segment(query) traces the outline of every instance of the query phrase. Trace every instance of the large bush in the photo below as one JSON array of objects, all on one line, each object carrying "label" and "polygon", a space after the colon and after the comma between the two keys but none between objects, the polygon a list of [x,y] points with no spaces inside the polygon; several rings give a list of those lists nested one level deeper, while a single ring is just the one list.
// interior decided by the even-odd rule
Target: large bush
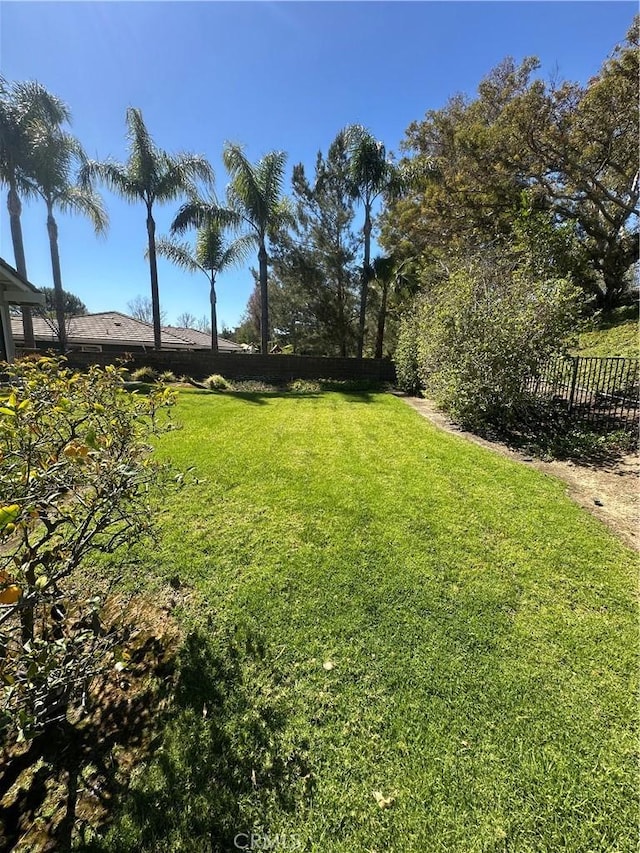
[{"label": "large bush", "polygon": [[578,326],[579,291],[567,279],[538,277],[525,265],[517,266],[508,255],[503,258],[476,257],[453,267],[447,277],[417,299],[401,333],[404,350],[409,356],[399,368],[399,376],[408,375],[410,382],[411,343],[415,335],[414,350],[420,384],[445,409],[464,425],[471,427],[492,422],[505,422],[526,403],[522,388],[526,377],[535,375],[552,354],[564,350],[569,336]]},{"label": "large bush", "polygon": [[80,571],[86,577],[100,556],[128,545],[152,530],[147,496],[169,473],[150,458],[149,435],[167,425],[160,411],[172,402],[171,392],[163,388],[143,397],[124,391],[122,371],[113,367],[93,368],[86,374],[70,372],[60,360],[46,358],[3,367],[6,383],[0,391],[0,728],[26,738],[67,715],[70,708],[85,698],[92,678],[106,666],[116,666],[117,638],[110,634],[100,620],[100,599],[82,590]]},{"label": "large bush", "polygon": [[410,394],[416,394],[421,386],[418,356],[418,344],[420,337],[420,329],[419,314],[412,310],[404,315],[401,319],[398,339],[394,356],[397,384],[400,389]]}]

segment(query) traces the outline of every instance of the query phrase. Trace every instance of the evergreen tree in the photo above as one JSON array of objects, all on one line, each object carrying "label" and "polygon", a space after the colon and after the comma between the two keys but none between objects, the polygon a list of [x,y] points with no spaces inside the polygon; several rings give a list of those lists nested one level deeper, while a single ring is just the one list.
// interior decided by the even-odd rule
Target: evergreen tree
[{"label": "evergreen tree", "polygon": [[273,247],[272,306],[274,328],[278,330],[280,340],[292,344],[297,352],[317,354],[347,356],[353,352],[357,306],[357,270],[355,264],[358,241],[352,229],[354,217],[354,203],[349,175],[348,154],[343,134],[338,134],[325,156],[318,152],[313,178],[308,179],[301,163],[294,167],[292,183],[296,217],[296,225],[289,231],[280,231]]}]

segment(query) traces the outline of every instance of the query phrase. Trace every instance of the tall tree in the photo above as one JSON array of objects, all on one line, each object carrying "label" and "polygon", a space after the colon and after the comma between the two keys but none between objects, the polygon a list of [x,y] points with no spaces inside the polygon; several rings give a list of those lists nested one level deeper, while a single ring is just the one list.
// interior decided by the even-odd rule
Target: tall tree
[{"label": "tall tree", "polygon": [[[45,305],[35,309],[34,313],[45,321],[56,337],[60,338],[60,330],[58,316],[58,295],[53,287],[40,287],[39,289],[45,297]],[[62,303],[65,321],[64,329],[66,334],[69,326],[68,321],[75,317],[87,315],[87,307],[78,296],[68,291],[62,290]]]},{"label": "tall tree", "polygon": [[180,328],[187,328],[196,329],[197,317],[188,311],[185,311],[179,315],[176,320],[176,326]]},{"label": "tall tree", "polygon": [[231,339],[238,343],[247,345],[251,347],[253,352],[257,350],[257,342],[260,338],[261,318],[260,293],[258,277],[254,270],[250,270],[254,276],[255,284],[247,302],[247,305],[238,325],[234,329]]},{"label": "tall tree", "polygon": [[411,123],[401,147],[411,156],[400,162],[402,167],[412,167],[415,177],[401,198],[391,200],[382,216],[381,244],[397,258],[418,258],[423,269],[438,266],[454,252],[464,253],[471,246],[490,247],[511,234],[513,216],[520,209],[522,193],[529,184],[515,166],[500,165],[500,155],[511,142],[511,137],[495,124],[511,102],[527,90],[531,74],[538,66],[537,60],[528,58],[518,65],[508,57],[488,74],[479,84],[477,97],[471,101],[461,95],[453,96],[443,109],[428,111],[424,120]]},{"label": "tall tree", "polygon": [[193,201],[182,206],[172,225],[172,231],[179,232],[192,225],[199,227],[208,222],[217,221],[220,225],[238,228],[247,227],[258,249],[261,314],[261,350],[264,355],[268,352],[269,332],[268,288],[268,262],[267,243],[269,239],[282,224],[291,221],[291,211],[287,199],[282,197],[286,153],[278,151],[270,152],[255,164],[249,162],[241,145],[226,143],[223,153],[223,160],[230,177],[230,182],[227,188],[227,207],[204,201]]},{"label": "tall tree", "polygon": [[313,176],[307,177],[303,164],[294,165],[292,183],[295,219],[290,229],[280,229],[272,242],[272,265],[270,301],[273,325],[280,343],[293,345],[295,351],[306,354],[347,356],[355,340],[354,323],[356,312],[356,267],[357,239],[351,227],[354,219],[354,204],[349,177],[347,153],[343,135],[339,134],[330,146],[326,156],[318,153]]},{"label": "tall tree", "polygon": [[640,133],[640,85],[639,20],[637,16],[623,44],[618,45],[597,74],[584,86],[568,82],[556,87],[535,80],[523,96],[510,105],[499,123],[520,142],[508,152],[510,162],[530,178],[539,195],[560,221],[574,223],[596,275],[594,293],[600,307],[613,308],[625,290],[628,269],[639,259],[640,182],[638,168],[638,137]]},{"label": "tall tree", "polygon": [[296,221],[292,233],[281,238],[274,253],[274,271],[283,287],[288,287],[293,298],[298,291],[299,308],[306,317],[304,325],[314,330],[315,341],[305,343],[311,352],[347,356],[354,339],[354,330],[356,273],[354,264],[357,250],[357,240],[352,228],[355,213],[346,143],[343,133],[339,133],[329,147],[326,157],[318,152],[313,178],[308,180],[302,163],[294,167],[292,180],[294,200],[296,204]]},{"label": "tall tree", "polygon": [[[177,317],[177,325],[183,328],[193,329],[201,332],[210,335],[212,331],[210,321],[206,314],[203,314],[200,318],[195,317],[188,312],[185,312]],[[224,325],[220,335],[224,337],[225,328]],[[190,319],[188,323],[183,322],[186,318]]]},{"label": "tall tree", "polygon": [[[88,312],[86,305],[77,295],[69,291],[63,290],[62,296],[63,308],[66,317],[85,316]],[[45,297],[45,304],[42,310],[50,317],[54,317],[56,312],[56,292],[54,288],[48,287],[38,288]]]},{"label": "tall tree", "polygon": [[[411,155],[411,163],[431,162],[435,166],[428,180],[416,182],[404,198],[389,205],[383,217],[382,245],[399,257],[420,257],[423,270],[433,269],[454,253],[463,254],[472,246],[488,249],[520,237],[513,231],[523,212],[549,212],[556,226],[564,229],[563,240],[557,241],[565,266],[560,275],[572,274],[599,307],[613,307],[624,295],[631,267],[639,258],[638,218],[640,214],[637,143],[640,121],[638,18],[625,38],[588,84],[545,82],[532,76],[540,64],[530,57],[518,65],[508,57],[481,82],[474,100],[456,96],[443,109],[426,113],[425,119],[409,126],[403,146]],[[570,230],[575,238],[571,254],[563,248]]]},{"label": "tall tree", "polygon": [[402,307],[416,291],[416,282],[411,270],[411,263],[407,260],[400,261],[393,256],[385,256],[377,255],[372,262],[373,277],[371,282],[376,300],[376,339],[374,357],[380,359],[384,354],[385,333],[388,317],[398,315],[398,309]]},{"label": "tall tree", "polygon": [[58,228],[54,213],[56,209],[66,213],[79,213],[87,216],[91,221],[97,234],[103,233],[107,225],[107,216],[99,196],[88,186],[77,185],[74,181],[76,169],[87,160],[80,143],[70,134],[51,124],[39,123],[33,134],[34,138],[30,160],[30,168],[34,190],[45,202],[47,213],[47,228],[49,240],[54,288],[56,296],[56,314],[57,332],[62,353],[66,351],[66,331],[64,297],[58,242]]},{"label": "tall tree", "polygon": [[[127,302],[127,308],[131,317],[135,319],[153,325],[153,304],[149,296],[136,295],[133,299]],[[160,321],[162,326],[166,323],[167,315],[165,310],[160,305]]]},{"label": "tall tree", "polygon": [[162,237],[157,244],[157,252],[182,269],[191,272],[201,272],[207,277],[210,287],[211,335],[211,349],[214,354],[218,353],[216,280],[218,275],[228,268],[237,264],[246,259],[250,247],[254,242],[251,237],[244,236],[228,242],[225,238],[223,227],[213,219],[198,229],[196,236],[195,247]]},{"label": "tall tree", "polygon": [[129,107],[126,114],[127,133],[129,141],[129,156],[126,163],[88,161],[81,171],[85,185],[94,177],[104,182],[113,191],[132,203],[141,201],[145,206],[151,286],[152,314],[154,330],[154,345],[156,350],[161,350],[161,324],[156,249],[154,207],[156,203],[165,203],[185,195],[196,195],[195,183],[198,179],[210,184],[213,179],[213,171],[205,158],[190,154],[180,154],[173,156],[156,147],[144,123],[141,110]]},{"label": "tall tree", "polygon": [[[17,271],[23,278],[27,279],[27,272],[21,223],[22,205],[20,195],[31,191],[29,162],[32,154],[34,130],[43,125],[58,127],[69,119],[69,111],[66,105],[37,82],[33,81],[9,83],[5,78],[0,77],[0,183],[8,188],[7,205],[9,213],[12,240]],[[29,347],[35,347],[31,310],[25,306],[22,311],[25,345]]]},{"label": "tall tree", "polygon": [[372,212],[374,203],[382,194],[392,191],[399,183],[400,177],[398,169],[387,157],[385,146],[361,125],[349,125],[343,132],[349,154],[349,170],[353,195],[360,201],[364,209],[363,237],[364,241],[364,254],[362,270],[357,349],[357,357],[362,359],[364,347],[368,290],[372,274],[370,258],[372,227]]}]

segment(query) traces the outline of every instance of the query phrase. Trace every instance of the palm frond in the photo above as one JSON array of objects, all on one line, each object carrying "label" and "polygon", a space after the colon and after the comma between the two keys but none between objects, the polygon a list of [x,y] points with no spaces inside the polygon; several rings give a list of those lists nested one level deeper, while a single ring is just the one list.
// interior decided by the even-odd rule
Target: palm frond
[{"label": "palm frond", "polygon": [[64,101],[46,90],[44,86],[37,81],[13,82],[12,91],[12,98],[17,108],[23,115],[27,121],[40,120],[53,125],[60,125],[71,120],[71,111]]},{"label": "palm frond", "polygon": [[104,183],[109,189],[131,202],[139,201],[144,199],[144,190],[141,184],[130,175],[126,165],[109,161],[101,162],[89,160],[84,163],[80,171],[80,181],[82,186],[90,187],[92,181],[96,179]]},{"label": "palm frond", "polygon": [[14,172],[15,185],[22,199],[29,200],[37,199],[42,196],[39,191],[38,185],[31,176],[19,169]]},{"label": "palm frond", "polygon": [[389,283],[396,272],[397,262],[393,256],[385,256],[377,255],[373,260],[371,264],[374,277],[380,281]]},{"label": "palm frond", "polygon": [[207,222],[204,226],[199,229],[196,235],[196,248],[195,252],[199,262],[210,271],[218,271],[225,245],[223,232],[222,228],[215,223],[211,222]]},{"label": "palm frond", "polygon": [[285,196],[280,198],[274,208],[273,215],[274,222],[280,227],[293,227],[296,223],[296,216],[295,209],[290,198]]},{"label": "palm frond", "polygon": [[199,180],[210,186],[214,180],[214,172],[205,157],[189,154],[182,154],[171,156],[162,151],[159,161],[160,167],[157,171],[157,182],[155,186],[155,198],[159,201],[167,201],[172,200],[186,193],[192,195],[196,194],[196,182]]},{"label": "palm frond", "polygon": [[247,261],[251,252],[255,250],[256,238],[254,234],[247,234],[239,237],[226,246],[220,261],[219,271],[238,265]]},{"label": "palm frond", "polygon": [[258,181],[262,194],[266,217],[270,219],[277,210],[283,186],[285,174],[285,168],[287,156],[285,152],[275,151],[267,154],[260,160],[257,166]]},{"label": "palm frond", "polygon": [[222,227],[237,232],[248,224],[251,228],[252,223],[241,212],[228,207],[221,206],[212,208],[210,215],[211,221],[214,221]]},{"label": "palm frond", "polygon": [[22,181],[31,177],[29,170],[29,160],[31,156],[35,137],[40,134],[43,126],[62,132],[61,125],[70,118],[70,113],[64,102],[52,95],[39,83],[32,81],[10,84],[3,78],[0,87],[0,182],[9,184],[15,181],[23,192],[29,192],[28,184],[20,187]]},{"label": "palm frond", "polygon": [[147,191],[157,184],[158,161],[160,154],[153,141],[147,129],[143,119],[141,109],[130,107],[126,113],[127,137],[129,141],[129,158],[127,164],[127,171],[131,179],[143,187]]},{"label": "palm frond", "polygon": [[[166,238],[159,238],[156,242],[156,252],[183,270],[190,272],[195,272],[200,271],[207,274],[207,269],[200,264],[194,254],[192,247],[186,243],[182,243]],[[148,249],[144,256],[148,258]]]},{"label": "palm frond", "polygon": [[209,186],[213,180],[213,171],[205,158],[189,154],[170,155],[156,146],[144,122],[141,109],[130,107],[126,114],[127,135],[129,142],[129,156],[126,163],[86,161],[80,173],[82,183],[86,188],[96,179],[104,183],[113,191],[131,202],[142,201],[150,208],[156,201],[162,203],[182,195],[196,195],[196,181],[200,180]]},{"label": "palm frond", "polygon": [[170,227],[171,234],[182,233],[191,228],[198,228],[203,226],[207,219],[207,215],[210,205],[203,201],[197,198],[192,198],[191,200],[181,205]]},{"label": "palm frond", "polygon": [[53,200],[56,206],[64,213],[76,213],[86,216],[91,222],[97,234],[104,234],[108,227],[108,216],[100,196],[90,189],[75,185],[69,185],[58,193]]},{"label": "palm frond", "polygon": [[256,234],[244,235],[233,240],[227,240],[225,236],[225,227],[214,221],[210,221],[199,229],[196,238],[196,256],[199,262],[211,272],[215,274],[244,261],[248,256],[251,249],[255,249],[256,241]]},{"label": "palm frond", "polygon": [[25,170],[37,184],[43,196],[51,196],[64,191],[74,180],[76,170],[85,158],[81,144],[70,133],[38,121],[33,128],[31,148],[25,163]]},{"label": "palm frond", "polygon": [[240,145],[227,143],[223,153],[223,159],[231,178],[227,193],[230,208],[241,213],[244,219],[263,239],[270,228],[272,220],[277,211],[285,175],[286,153],[278,151],[269,152],[255,166],[249,161]]},{"label": "palm frond", "polygon": [[171,233],[183,233],[190,228],[200,228],[205,227],[207,223],[214,222],[224,228],[239,229],[243,223],[243,218],[238,212],[198,198],[193,198],[180,207],[171,225]]},{"label": "palm frond", "polygon": [[400,180],[399,170],[388,158],[384,144],[375,138],[368,129],[361,125],[356,124],[345,127],[339,135],[344,141],[348,157],[348,169],[352,196],[361,200],[365,205],[369,205],[376,196],[387,190],[395,192]]},{"label": "palm frond", "polygon": [[263,192],[259,176],[256,169],[246,156],[242,147],[234,143],[226,143],[223,153],[223,161],[230,176],[230,182],[227,188],[227,197],[230,208],[239,211],[250,226],[259,230],[261,224],[265,219]]}]

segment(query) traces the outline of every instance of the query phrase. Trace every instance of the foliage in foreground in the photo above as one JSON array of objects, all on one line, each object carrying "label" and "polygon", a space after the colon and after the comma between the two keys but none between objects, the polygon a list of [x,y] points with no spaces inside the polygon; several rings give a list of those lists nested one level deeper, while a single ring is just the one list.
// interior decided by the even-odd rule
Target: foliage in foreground
[{"label": "foliage in foreground", "polygon": [[149,459],[148,437],[162,428],[161,410],[172,402],[171,391],[158,389],[141,398],[124,392],[122,370],[92,367],[86,375],[67,370],[62,361],[46,358],[3,367],[9,383],[2,390],[0,402],[0,614],[1,682],[0,728],[7,735],[28,738],[66,716],[72,706],[83,701],[93,676],[116,663],[112,654],[116,639],[105,631],[99,616],[101,602],[98,597],[88,599],[75,591],[69,577],[80,568],[88,571],[100,554],[111,553],[138,540],[153,529],[147,501],[150,491],[166,478],[169,470]]}]

